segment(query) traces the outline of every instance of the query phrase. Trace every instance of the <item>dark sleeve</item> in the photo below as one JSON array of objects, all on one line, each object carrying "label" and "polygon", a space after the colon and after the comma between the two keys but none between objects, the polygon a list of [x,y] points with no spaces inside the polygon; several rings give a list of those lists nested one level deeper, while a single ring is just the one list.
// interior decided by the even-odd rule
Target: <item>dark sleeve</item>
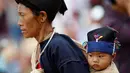
[{"label": "dark sleeve", "polygon": [[52,59],[53,61],[56,65],[60,73],[89,73],[88,63],[87,65],[85,62],[86,61],[81,60],[78,54],[74,49],[73,47],[72,49],[72,45],[71,45],[65,41],[61,40],[59,41],[61,42],[55,42],[58,43],[54,45],[53,48],[54,48],[55,45],[56,49],[54,50],[53,50]]}]

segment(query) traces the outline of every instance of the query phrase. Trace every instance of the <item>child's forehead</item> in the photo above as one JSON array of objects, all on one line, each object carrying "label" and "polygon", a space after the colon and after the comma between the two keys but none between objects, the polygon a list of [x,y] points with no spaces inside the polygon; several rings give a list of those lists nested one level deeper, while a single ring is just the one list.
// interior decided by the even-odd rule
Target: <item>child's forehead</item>
[{"label": "child's forehead", "polygon": [[102,54],[103,55],[110,55],[108,53],[100,52],[92,52],[87,54],[93,54],[98,55]]}]

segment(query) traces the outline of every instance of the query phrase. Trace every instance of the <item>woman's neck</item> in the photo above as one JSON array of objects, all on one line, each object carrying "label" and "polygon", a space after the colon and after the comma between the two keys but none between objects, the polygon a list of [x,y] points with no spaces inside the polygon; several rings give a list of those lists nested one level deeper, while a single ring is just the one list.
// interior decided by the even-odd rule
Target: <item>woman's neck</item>
[{"label": "woman's neck", "polygon": [[34,38],[39,42],[37,43],[40,43],[44,40],[48,39],[50,36],[50,35],[53,31],[53,26],[52,28],[51,24],[48,23],[48,24],[43,25],[40,31],[38,36]]}]

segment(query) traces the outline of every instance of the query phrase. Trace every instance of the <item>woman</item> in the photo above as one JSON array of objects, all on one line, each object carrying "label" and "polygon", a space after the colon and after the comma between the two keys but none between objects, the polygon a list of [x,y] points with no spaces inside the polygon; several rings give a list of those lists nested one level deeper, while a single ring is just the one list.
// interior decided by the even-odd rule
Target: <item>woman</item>
[{"label": "woman", "polygon": [[20,16],[18,23],[22,31],[24,37],[28,38],[33,37],[37,40],[40,45],[40,48],[37,48],[33,54],[32,57],[32,66],[33,70],[31,73],[69,73],[89,73],[88,65],[86,62],[85,56],[83,54],[79,48],[68,36],[61,34],[56,33],[55,34],[54,29],[52,26],[52,22],[54,19],[57,12],[60,12],[62,15],[67,9],[67,8],[63,0],[15,0],[18,4],[18,8],[19,18]]}]

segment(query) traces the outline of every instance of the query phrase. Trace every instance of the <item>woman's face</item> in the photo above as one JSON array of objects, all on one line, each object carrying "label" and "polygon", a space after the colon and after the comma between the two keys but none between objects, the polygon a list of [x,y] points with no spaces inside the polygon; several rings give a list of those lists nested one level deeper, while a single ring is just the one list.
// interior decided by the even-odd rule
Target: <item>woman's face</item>
[{"label": "woman's face", "polygon": [[111,64],[112,60],[112,56],[108,54],[99,52],[91,52],[93,53],[88,53],[88,62],[91,68],[95,69],[96,70],[102,70],[106,68]]},{"label": "woman's face", "polygon": [[31,10],[32,9],[30,9],[26,7],[22,4],[18,4],[18,8],[19,18],[18,24],[20,27],[22,33],[24,37],[29,38],[30,37],[34,37],[38,36],[39,32],[40,32],[41,26],[38,21],[38,18],[34,15],[33,14]]}]

